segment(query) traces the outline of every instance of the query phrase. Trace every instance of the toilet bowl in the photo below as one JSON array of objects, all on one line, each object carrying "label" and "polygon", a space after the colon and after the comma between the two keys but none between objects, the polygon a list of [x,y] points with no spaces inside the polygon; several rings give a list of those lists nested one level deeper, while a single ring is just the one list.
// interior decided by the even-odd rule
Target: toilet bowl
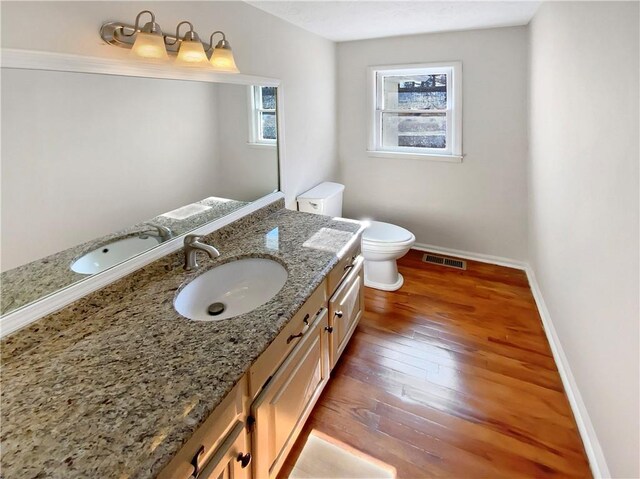
[{"label": "toilet bowl", "polygon": [[[396,260],[404,256],[415,242],[415,237],[410,231],[392,224],[372,221],[363,234],[361,245],[362,254],[364,258],[365,286],[387,291],[395,291],[403,285],[403,277],[398,272]],[[324,182],[297,197],[298,211],[337,217],[342,217],[342,203],[345,186],[338,183]]]},{"label": "toilet bowl", "polygon": [[396,261],[407,253],[415,241],[415,236],[409,231],[394,224],[372,221],[363,234],[361,247],[364,259],[365,279],[365,286],[386,291],[395,291],[403,285],[403,277],[398,271]]}]

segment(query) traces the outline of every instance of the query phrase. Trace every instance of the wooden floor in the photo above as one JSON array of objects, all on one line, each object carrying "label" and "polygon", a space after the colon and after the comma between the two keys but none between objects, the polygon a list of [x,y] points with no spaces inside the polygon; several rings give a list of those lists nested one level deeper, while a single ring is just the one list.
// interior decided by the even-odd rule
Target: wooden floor
[{"label": "wooden floor", "polygon": [[406,283],[398,292],[384,292],[366,288],[366,312],[279,476],[287,478],[310,431],[315,429],[395,467],[399,478],[447,478],[591,477],[584,450],[525,275],[522,271],[469,261],[466,271],[422,263],[422,253],[413,250],[398,262]]}]

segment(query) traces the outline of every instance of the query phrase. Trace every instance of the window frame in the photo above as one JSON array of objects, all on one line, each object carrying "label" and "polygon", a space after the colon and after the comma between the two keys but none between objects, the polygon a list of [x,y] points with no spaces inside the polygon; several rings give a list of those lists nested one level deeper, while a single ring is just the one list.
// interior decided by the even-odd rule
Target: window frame
[{"label": "window frame", "polygon": [[[463,157],[462,150],[462,61],[399,65],[373,66],[368,68],[369,128],[368,155],[372,157],[389,158],[425,159],[440,161],[461,162]],[[447,147],[443,149],[435,148],[405,147],[385,147],[382,143],[383,112],[397,112],[397,110],[383,108],[384,95],[382,79],[386,76],[443,74],[447,74],[447,110],[402,110],[403,113],[444,112],[446,116],[447,128]]]},{"label": "window frame", "polygon": [[268,139],[262,137],[261,118],[261,113],[274,113],[277,126],[278,122],[278,116],[277,111],[278,101],[276,92],[276,108],[270,109],[262,108],[262,88],[271,86],[267,85],[250,85],[248,88],[249,102],[248,100],[249,110],[249,138],[248,142],[250,146],[261,147],[277,147],[277,142],[278,130],[276,125],[276,139]]}]

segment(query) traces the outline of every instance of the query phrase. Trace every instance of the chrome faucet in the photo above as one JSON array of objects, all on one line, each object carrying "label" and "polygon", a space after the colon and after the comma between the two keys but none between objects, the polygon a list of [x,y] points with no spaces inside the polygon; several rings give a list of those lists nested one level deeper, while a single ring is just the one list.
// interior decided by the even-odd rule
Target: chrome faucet
[{"label": "chrome faucet", "polygon": [[161,225],[157,225],[152,223],[143,223],[147,226],[149,226],[153,228],[157,231],[157,236],[160,237],[163,242],[173,237],[173,232],[167,227]]},{"label": "chrome faucet", "polygon": [[217,258],[220,254],[218,250],[214,247],[201,242],[202,237],[198,235],[190,234],[185,236],[184,240],[185,260],[184,269],[188,271],[198,267],[197,260],[197,254],[198,250],[206,252],[211,259]]}]

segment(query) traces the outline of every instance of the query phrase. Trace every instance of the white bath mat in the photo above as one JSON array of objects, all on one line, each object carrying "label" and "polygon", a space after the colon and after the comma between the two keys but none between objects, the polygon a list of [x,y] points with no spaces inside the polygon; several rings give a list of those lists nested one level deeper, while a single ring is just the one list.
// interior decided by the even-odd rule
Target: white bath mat
[{"label": "white bath mat", "polygon": [[304,447],[298,458],[289,478],[294,479],[394,479],[396,475],[395,468],[358,451],[347,445],[316,431],[312,431],[309,435]]}]

